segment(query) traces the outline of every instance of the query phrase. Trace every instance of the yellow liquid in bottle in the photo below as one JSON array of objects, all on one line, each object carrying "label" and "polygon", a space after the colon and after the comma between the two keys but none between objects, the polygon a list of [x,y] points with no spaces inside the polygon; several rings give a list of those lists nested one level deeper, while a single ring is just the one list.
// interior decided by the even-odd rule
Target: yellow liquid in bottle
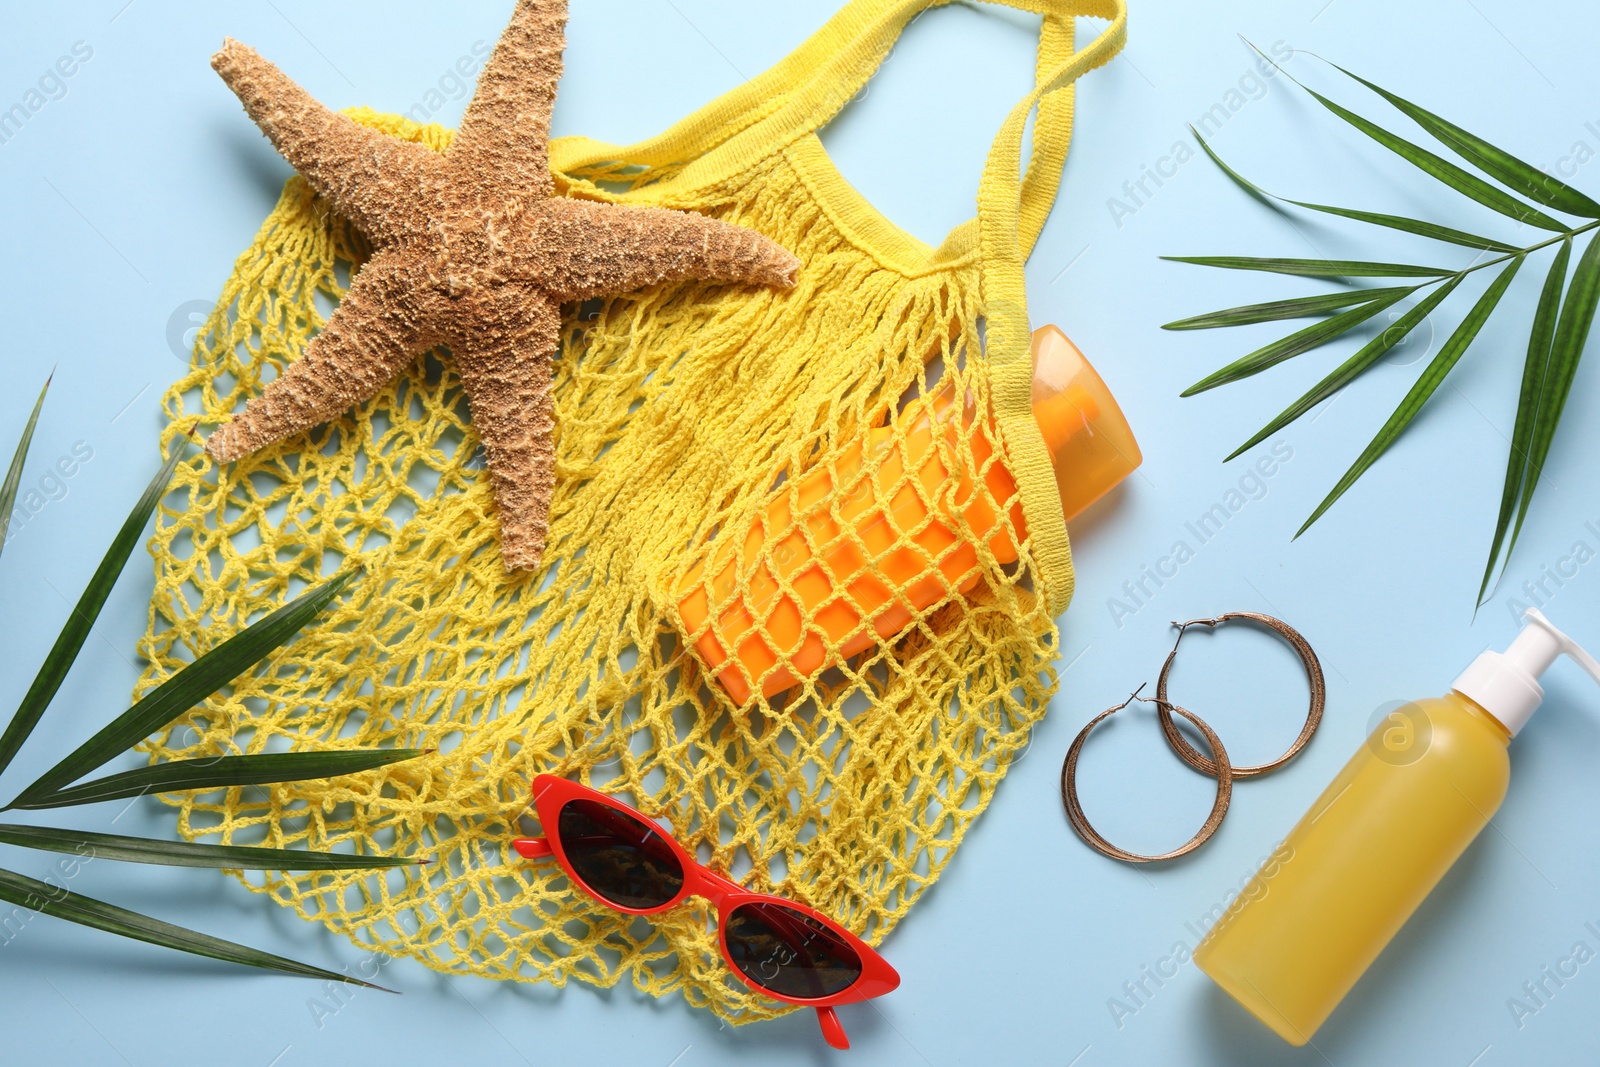
[{"label": "yellow liquid in bottle", "polygon": [[1453,691],[1447,696],[1408,704],[1387,716],[1204,939],[1194,955],[1197,965],[1244,1007],[1293,1046],[1305,1044],[1498,809],[1509,785],[1508,731],[1473,701]]}]

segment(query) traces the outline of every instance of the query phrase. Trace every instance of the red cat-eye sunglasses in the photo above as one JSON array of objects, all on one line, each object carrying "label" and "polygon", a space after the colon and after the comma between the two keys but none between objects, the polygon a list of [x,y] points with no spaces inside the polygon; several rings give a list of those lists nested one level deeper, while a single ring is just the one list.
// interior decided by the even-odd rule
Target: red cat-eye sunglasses
[{"label": "red cat-eye sunglasses", "polygon": [[629,914],[651,915],[675,906],[690,896],[704,897],[717,908],[719,943],[732,972],[757,991],[778,1000],[816,1008],[826,1041],[835,1048],[849,1049],[849,1041],[833,1007],[885,995],[899,985],[899,975],[874,949],[822,913],[796,902],[748,890],[696,861],[688,851],[642,813],[591,788],[551,775],[539,775],[533,785],[534,803],[548,837],[514,840],[515,850],[528,859],[553,856],[576,886],[610,908]]}]

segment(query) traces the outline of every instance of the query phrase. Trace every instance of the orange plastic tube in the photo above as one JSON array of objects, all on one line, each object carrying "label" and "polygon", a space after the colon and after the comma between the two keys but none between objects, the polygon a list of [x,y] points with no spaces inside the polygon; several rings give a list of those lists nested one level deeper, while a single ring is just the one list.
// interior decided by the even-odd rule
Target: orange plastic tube
[{"label": "orange plastic tube", "polygon": [[[737,553],[729,540],[681,577],[676,587],[681,616],[700,656],[738,704],[750,702],[757,684],[768,698],[903,631],[918,613],[972,588],[981,578],[975,541],[986,541],[999,563],[1013,563],[1027,534],[1015,481],[997,456],[990,422],[974,425],[971,407],[957,411],[950,388],[916,401],[901,415],[907,427],[898,439],[889,425],[873,429],[828,467],[813,471],[772,497]],[[1073,517],[1136,468],[1142,458],[1120,411],[1096,373],[1059,330],[1048,326],[1035,333],[1035,414],[1055,462],[1065,517]],[[970,436],[973,469],[951,471],[940,453],[940,436],[955,450],[959,437]],[[981,476],[986,492],[975,492],[974,475]],[[974,540],[962,540],[963,520]]]}]

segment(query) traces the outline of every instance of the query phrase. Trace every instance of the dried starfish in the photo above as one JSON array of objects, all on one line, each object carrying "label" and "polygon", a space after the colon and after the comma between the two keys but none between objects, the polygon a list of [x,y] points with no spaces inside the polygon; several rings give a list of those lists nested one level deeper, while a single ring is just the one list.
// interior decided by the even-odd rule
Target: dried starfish
[{"label": "dried starfish", "polygon": [[255,51],[229,38],[211,63],[282,155],[372,242],[375,251],[318,337],[243,413],[210,436],[205,447],[218,462],[229,462],[332,418],[379,392],[423,352],[439,344],[448,345],[468,396],[473,422],[484,445],[501,526],[501,552],[507,570],[536,569],[543,551],[553,482],[551,357],[559,346],[559,305],[688,278],[792,287],[799,261],[759,233],[690,213],[556,197],[548,162],[548,135],[565,42],[566,0],[521,0],[491,57],[453,143],[443,155],[372,130],[324,107]]}]

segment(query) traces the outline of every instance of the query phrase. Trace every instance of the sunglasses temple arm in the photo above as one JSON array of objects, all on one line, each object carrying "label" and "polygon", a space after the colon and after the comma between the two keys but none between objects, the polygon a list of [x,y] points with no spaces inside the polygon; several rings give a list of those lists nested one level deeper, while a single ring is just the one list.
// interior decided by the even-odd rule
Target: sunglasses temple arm
[{"label": "sunglasses temple arm", "polygon": [[545,838],[520,838],[513,841],[513,848],[523,857],[527,859],[538,859],[553,856],[553,848]]},{"label": "sunglasses temple arm", "polygon": [[835,1049],[846,1050],[850,1049],[850,1042],[842,1024],[833,1008],[826,1006],[816,1008],[818,1019],[826,1042]]}]

